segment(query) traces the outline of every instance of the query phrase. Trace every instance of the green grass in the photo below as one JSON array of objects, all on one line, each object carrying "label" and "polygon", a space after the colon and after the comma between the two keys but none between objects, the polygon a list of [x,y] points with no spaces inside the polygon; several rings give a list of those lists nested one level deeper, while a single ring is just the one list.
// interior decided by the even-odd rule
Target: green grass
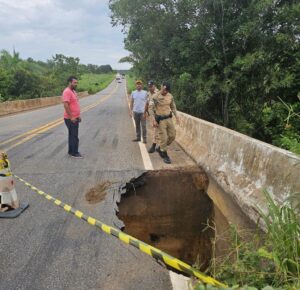
[{"label": "green grass", "polygon": [[113,74],[83,74],[80,78],[78,84],[78,91],[87,91],[90,93],[88,94],[93,94],[104,89],[105,88],[113,81],[115,77],[115,73],[111,73]]},{"label": "green grass", "polygon": [[128,93],[131,93],[134,89],[135,91],[135,77],[132,75],[128,75],[127,73],[126,77],[127,85],[127,89]]},{"label": "green grass", "polygon": [[265,247],[260,249],[262,255],[274,264],[275,268],[275,275],[274,280],[280,283],[293,283],[300,288],[300,228],[298,206],[289,200],[281,205],[276,204],[268,193],[264,192],[268,202],[268,214],[261,213],[261,216],[267,228],[267,237]]},{"label": "green grass", "polygon": [[[290,199],[280,204],[276,203],[268,192],[264,191],[268,207],[268,212],[264,213],[259,210],[261,218],[266,226],[266,231],[265,235],[254,232],[250,241],[241,238],[241,234],[233,224],[230,228],[230,240],[228,243],[228,253],[221,257],[214,256],[212,260],[210,269],[207,270],[214,278],[228,285],[238,285],[227,289],[283,289],[293,290],[300,289],[300,212],[299,193],[291,195]],[[212,289],[217,289],[213,287],[207,287],[199,282],[192,286],[193,290]]]}]

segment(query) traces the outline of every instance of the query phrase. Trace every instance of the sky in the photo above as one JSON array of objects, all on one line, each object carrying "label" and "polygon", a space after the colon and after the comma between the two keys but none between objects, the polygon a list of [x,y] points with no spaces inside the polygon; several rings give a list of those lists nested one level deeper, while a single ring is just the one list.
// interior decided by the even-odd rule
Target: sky
[{"label": "sky", "polygon": [[90,63],[98,65],[110,64],[115,69],[126,69],[130,68],[130,64],[122,64],[118,63],[119,59],[130,54],[124,48],[124,36],[121,32],[121,27],[112,27],[110,20],[110,11],[108,7],[108,0],[0,0],[0,50],[4,49],[10,52],[14,49],[20,53],[20,57],[24,59],[31,57],[36,60],[40,60],[44,61],[51,58],[56,54],[61,53],[67,56],[79,57],[81,63],[86,64]]}]

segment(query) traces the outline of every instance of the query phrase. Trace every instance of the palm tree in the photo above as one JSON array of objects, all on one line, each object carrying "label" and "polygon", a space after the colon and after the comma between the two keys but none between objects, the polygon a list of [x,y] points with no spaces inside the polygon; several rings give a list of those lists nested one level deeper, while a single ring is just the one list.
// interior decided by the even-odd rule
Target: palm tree
[{"label": "palm tree", "polygon": [[8,70],[16,68],[21,61],[22,61],[19,55],[19,53],[14,50],[12,55],[6,50],[2,50],[0,53],[0,66]]}]

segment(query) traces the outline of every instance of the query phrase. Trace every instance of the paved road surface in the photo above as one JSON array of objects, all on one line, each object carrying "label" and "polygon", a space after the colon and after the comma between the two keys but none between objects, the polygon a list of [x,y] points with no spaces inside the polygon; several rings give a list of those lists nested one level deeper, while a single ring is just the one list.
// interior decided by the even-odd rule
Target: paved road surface
[{"label": "paved road surface", "polygon": [[[113,83],[104,90],[95,95],[81,99],[82,115],[83,121],[80,125],[80,151],[86,157],[80,161],[67,156],[67,132],[62,120],[63,107],[60,105],[0,118],[0,149],[7,149],[12,165],[14,173],[55,197],[110,225],[116,224],[113,199],[113,185],[104,201],[93,205],[88,204],[85,199],[85,193],[95,185],[109,180],[117,188],[119,184],[139,175],[145,169],[139,146],[131,141],[135,136],[132,121],[129,117],[125,93],[125,84]],[[19,198],[30,202],[30,208],[15,220],[0,220],[0,290],[28,289],[129,289],[172,289],[168,271],[158,264],[152,258],[75,218],[29,190],[17,181],[16,186]],[[170,153],[176,160],[174,166],[192,165],[192,161],[185,156],[178,146],[174,145]],[[158,155],[151,156],[154,169],[169,167],[169,165],[164,165]]]}]

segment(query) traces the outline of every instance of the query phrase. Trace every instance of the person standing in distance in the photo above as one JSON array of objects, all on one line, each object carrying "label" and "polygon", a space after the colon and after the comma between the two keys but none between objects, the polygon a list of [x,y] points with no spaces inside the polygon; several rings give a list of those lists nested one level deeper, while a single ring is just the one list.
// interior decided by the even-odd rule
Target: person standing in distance
[{"label": "person standing in distance", "polygon": [[74,76],[70,76],[68,79],[68,86],[63,92],[62,98],[64,106],[65,111],[64,112],[64,120],[66,125],[68,129],[68,153],[71,157],[78,158],[84,158],[78,151],[79,145],[78,130],[79,132],[79,122],[81,122],[79,100],[77,94],[75,90],[77,86],[78,82],[77,78]]},{"label": "person standing in distance", "polygon": [[173,97],[170,92],[170,84],[166,82],[163,82],[160,92],[153,96],[153,106],[150,110],[150,114],[153,118],[153,126],[158,128],[159,143],[160,147],[156,149],[162,158],[165,163],[170,164],[171,161],[167,153],[167,147],[174,141],[176,136],[176,132],[172,118],[173,114],[176,118],[178,125],[179,123],[179,118],[177,114],[176,106]]},{"label": "person standing in distance", "polygon": [[[154,83],[151,79],[149,82],[148,80],[148,90],[147,101],[145,111],[147,113],[149,113],[149,107],[151,107],[152,108],[154,104],[153,103],[153,96],[159,92]],[[158,143],[158,132],[157,128],[152,126],[152,144],[150,148],[148,150],[149,153],[154,153],[156,148],[156,144]]]},{"label": "person standing in distance", "polygon": [[146,144],[147,142],[146,120],[146,113],[145,111],[147,99],[147,92],[141,88],[144,86],[141,80],[137,80],[135,84],[136,84],[136,90],[132,92],[131,96],[130,107],[130,116],[134,118],[135,123],[136,127],[136,139],[135,139],[131,141],[137,142],[141,141],[141,128],[142,126],[143,143]]}]

